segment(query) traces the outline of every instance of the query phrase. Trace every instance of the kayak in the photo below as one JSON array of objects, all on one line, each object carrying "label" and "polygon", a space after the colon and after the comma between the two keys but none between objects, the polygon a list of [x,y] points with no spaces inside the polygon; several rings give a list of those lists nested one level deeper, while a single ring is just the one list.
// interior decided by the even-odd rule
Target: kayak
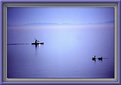
[{"label": "kayak", "polygon": [[44,45],[44,42],[40,42],[42,43],[32,43],[32,45],[40,45],[38,44]]}]

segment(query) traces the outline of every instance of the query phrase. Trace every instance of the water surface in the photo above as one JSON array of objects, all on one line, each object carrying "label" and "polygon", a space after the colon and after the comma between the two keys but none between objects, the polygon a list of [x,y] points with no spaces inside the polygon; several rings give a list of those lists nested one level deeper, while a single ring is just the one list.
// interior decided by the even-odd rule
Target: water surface
[{"label": "water surface", "polygon": [[[10,78],[113,78],[114,76],[114,28],[113,24],[109,23],[110,24],[102,24],[82,25],[78,26],[72,25],[68,25],[44,26],[20,26],[19,29],[14,29],[18,27],[17,26],[11,27],[8,28],[8,44],[15,43],[28,43],[25,45],[8,45],[7,50],[7,59],[8,67],[7,72],[8,70],[7,76]],[[37,39],[45,43],[43,44],[45,45],[38,46],[37,48],[33,45],[30,44],[36,39]],[[98,57],[103,56],[101,57],[108,58],[101,61],[103,62],[96,60],[98,61],[94,62],[90,59],[95,55]]]}]

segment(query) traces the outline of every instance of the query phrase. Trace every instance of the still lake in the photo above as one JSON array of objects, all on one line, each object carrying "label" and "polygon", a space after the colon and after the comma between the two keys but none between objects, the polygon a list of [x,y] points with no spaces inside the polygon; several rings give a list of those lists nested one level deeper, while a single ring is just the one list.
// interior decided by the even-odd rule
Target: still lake
[{"label": "still lake", "polygon": [[[47,26],[38,26],[40,25],[32,26],[14,26],[8,27],[7,34],[7,42],[8,44],[17,43],[26,43],[28,44],[18,45],[8,45],[7,48],[7,74],[8,78],[113,78],[114,76],[114,25],[111,23],[107,23],[109,24],[85,25],[80,26],[68,25]],[[36,40],[34,39],[44,42],[44,45],[38,46],[37,48],[33,45],[30,44]],[[102,61],[97,60],[96,62],[92,61],[92,58],[94,55],[98,57],[96,58],[103,56],[101,57],[107,58]],[[19,29],[14,29],[14,28],[18,28]]]}]

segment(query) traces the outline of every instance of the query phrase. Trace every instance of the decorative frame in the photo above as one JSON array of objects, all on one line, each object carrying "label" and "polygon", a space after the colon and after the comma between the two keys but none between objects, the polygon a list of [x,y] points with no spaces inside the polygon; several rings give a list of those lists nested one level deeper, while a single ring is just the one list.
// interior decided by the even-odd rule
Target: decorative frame
[{"label": "decorative frame", "polygon": [[[2,4],[2,8],[1,6],[2,10],[2,25],[1,23],[2,27],[1,26],[2,30],[2,54],[1,58],[2,62],[2,66],[1,70],[2,70],[0,73],[4,74],[1,77],[1,83],[4,84],[26,84],[30,83],[35,84],[52,83],[71,83],[88,84],[99,84],[97,83],[106,84],[120,84],[120,75],[119,77],[120,73],[120,18],[119,20],[120,14],[120,2],[118,1],[107,1],[103,2],[99,1],[92,1],[88,2],[84,1],[77,0],[79,1],[35,1],[37,2],[31,1],[30,2],[28,1],[23,2],[19,1],[9,1],[11,2],[7,1],[3,1],[1,2]],[[51,5],[53,5],[54,2],[54,5],[68,5],[65,3],[71,3],[71,5],[75,4],[76,5],[81,5],[79,4],[86,6],[84,5],[93,6],[110,6],[115,8],[115,78],[113,79],[8,79],[6,75],[7,75],[7,61],[6,63],[7,55],[7,36],[5,35],[7,35],[6,31],[7,33],[7,28],[6,24],[7,18],[6,12],[7,14],[7,7],[20,6],[20,7],[23,6],[34,6],[47,5],[48,2]],[[38,3],[39,2],[41,3]],[[81,4],[82,3],[84,4]]]}]

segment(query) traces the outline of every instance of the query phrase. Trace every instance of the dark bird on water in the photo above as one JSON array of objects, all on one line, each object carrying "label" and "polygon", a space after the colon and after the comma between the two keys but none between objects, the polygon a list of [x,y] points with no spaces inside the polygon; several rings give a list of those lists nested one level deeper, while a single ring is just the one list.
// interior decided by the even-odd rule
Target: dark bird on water
[{"label": "dark bird on water", "polygon": [[98,59],[99,61],[103,61],[103,57],[99,57]]},{"label": "dark bird on water", "polygon": [[93,59],[91,60],[96,62],[96,60],[101,61],[103,61],[103,59],[108,59],[106,58],[101,57],[103,56],[96,58],[96,56],[94,56],[91,58]]},{"label": "dark bird on water", "polygon": [[96,62],[96,56],[93,56],[92,58],[93,59],[91,60]]}]

